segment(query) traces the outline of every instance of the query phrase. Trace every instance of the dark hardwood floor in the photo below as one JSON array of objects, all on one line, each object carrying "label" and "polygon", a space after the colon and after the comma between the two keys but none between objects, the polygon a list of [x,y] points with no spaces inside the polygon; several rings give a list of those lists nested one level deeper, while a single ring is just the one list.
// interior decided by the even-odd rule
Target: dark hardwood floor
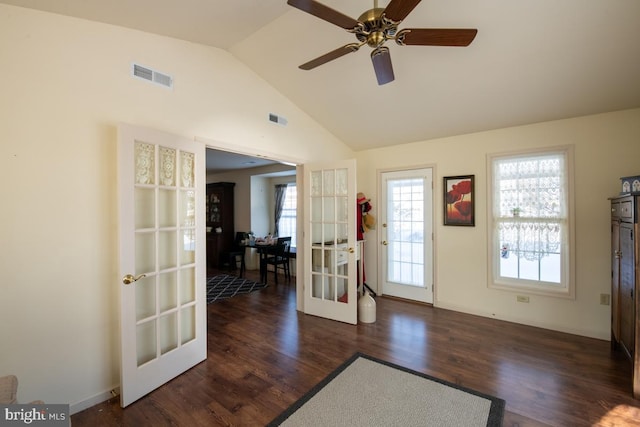
[{"label": "dark hardwood floor", "polygon": [[[631,366],[621,353],[612,351],[609,342],[550,331],[381,297],[377,298],[377,321],[371,324],[349,325],[297,313],[294,285],[286,285],[284,279],[276,286],[270,273],[268,288],[208,305],[208,359],[125,409],[120,408],[117,397],[72,416],[72,426],[263,426],[274,418],[355,352],[361,352],[504,399],[506,403],[504,426],[640,426],[640,401],[631,397]],[[248,277],[258,279],[257,272],[248,271]]]}]

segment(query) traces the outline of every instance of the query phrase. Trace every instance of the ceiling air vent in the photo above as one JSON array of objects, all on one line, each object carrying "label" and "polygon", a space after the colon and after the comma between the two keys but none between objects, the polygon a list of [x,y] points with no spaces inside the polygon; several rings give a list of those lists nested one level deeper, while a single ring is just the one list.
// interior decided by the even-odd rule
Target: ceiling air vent
[{"label": "ceiling air vent", "polygon": [[133,64],[132,72],[133,76],[142,79],[161,85],[165,87],[172,88],[173,84],[173,80],[171,76],[168,75],[138,64]]},{"label": "ceiling air vent", "polygon": [[273,122],[274,123],[279,124],[283,126],[286,126],[288,122],[286,118],[272,113],[269,113],[269,121]]}]

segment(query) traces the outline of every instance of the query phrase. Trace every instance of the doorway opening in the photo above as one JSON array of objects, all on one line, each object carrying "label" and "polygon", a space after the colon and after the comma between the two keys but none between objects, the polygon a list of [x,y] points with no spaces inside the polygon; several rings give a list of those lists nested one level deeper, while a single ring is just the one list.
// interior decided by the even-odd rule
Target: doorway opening
[{"label": "doorway opening", "polygon": [[[208,146],[206,150],[206,181],[208,185],[219,183],[233,183],[233,219],[231,223],[234,236],[236,232],[251,233],[258,238],[276,235],[276,220],[275,216],[277,187],[283,185],[296,187],[297,181],[297,175],[296,166],[286,162],[264,157],[228,151]],[[248,249],[245,255],[245,269],[250,270],[259,270],[259,256],[254,249]],[[295,276],[296,268],[296,262],[294,258],[291,262],[291,273]],[[208,266],[218,267],[218,260],[207,260]],[[208,256],[220,252],[224,252],[225,248],[216,248],[216,251],[208,251]],[[290,219],[297,214],[297,209],[286,211]],[[214,240],[209,238],[217,230],[208,230],[208,240]],[[223,228],[225,224],[221,224],[219,228]]]}]

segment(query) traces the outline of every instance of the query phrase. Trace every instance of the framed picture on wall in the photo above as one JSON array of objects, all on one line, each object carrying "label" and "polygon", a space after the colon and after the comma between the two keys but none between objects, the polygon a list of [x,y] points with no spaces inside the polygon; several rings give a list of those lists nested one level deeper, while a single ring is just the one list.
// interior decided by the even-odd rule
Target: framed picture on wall
[{"label": "framed picture on wall", "polygon": [[475,206],[474,175],[465,175],[463,176],[456,176],[444,177],[444,225],[457,226],[475,226]]}]

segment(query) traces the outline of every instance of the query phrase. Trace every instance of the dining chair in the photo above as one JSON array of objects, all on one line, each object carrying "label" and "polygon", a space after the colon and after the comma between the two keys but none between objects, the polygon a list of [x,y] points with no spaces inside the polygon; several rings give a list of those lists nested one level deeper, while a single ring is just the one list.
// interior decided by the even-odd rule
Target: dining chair
[{"label": "dining chair", "polygon": [[238,261],[240,265],[240,270],[239,277],[243,277],[243,275],[246,269],[245,258],[246,245],[244,242],[246,241],[248,233],[244,232],[237,232],[233,246],[229,252],[228,257],[229,267],[235,270],[239,269],[238,268]]},{"label": "dining chair", "polygon": [[269,251],[263,260],[264,264],[261,270],[264,271],[265,276],[263,280],[266,284],[267,266],[271,264],[274,268],[274,272],[275,284],[278,285],[278,270],[282,269],[284,275],[288,283],[290,283],[291,276],[290,271],[290,258],[291,236],[287,237],[279,237],[273,248],[269,248]]}]

